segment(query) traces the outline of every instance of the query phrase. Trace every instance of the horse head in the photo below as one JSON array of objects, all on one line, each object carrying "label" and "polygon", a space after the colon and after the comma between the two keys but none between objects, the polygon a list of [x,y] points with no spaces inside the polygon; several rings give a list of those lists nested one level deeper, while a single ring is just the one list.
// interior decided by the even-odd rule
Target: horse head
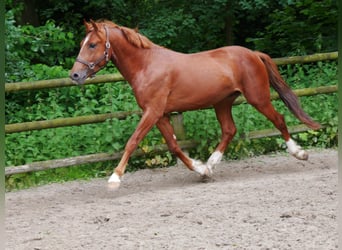
[{"label": "horse head", "polygon": [[79,84],[83,84],[88,77],[92,77],[102,68],[106,65],[110,58],[110,47],[108,29],[105,25],[98,24],[92,20],[89,22],[83,21],[86,29],[86,34],[85,38],[81,41],[81,48],[74,64],[71,70],[70,77],[73,81]]}]

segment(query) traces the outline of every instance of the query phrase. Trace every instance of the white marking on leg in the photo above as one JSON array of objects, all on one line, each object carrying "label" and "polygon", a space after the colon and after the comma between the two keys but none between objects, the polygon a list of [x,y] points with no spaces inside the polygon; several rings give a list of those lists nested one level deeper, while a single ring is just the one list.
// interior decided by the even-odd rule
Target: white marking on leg
[{"label": "white marking on leg", "polygon": [[207,164],[210,169],[219,163],[220,163],[221,159],[222,159],[223,153],[222,153],[219,151],[215,151],[209,158],[207,162]]},{"label": "white marking on leg", "polygon": [[194,160],[192,158],[192,164],[194,171],[198,173],[203,176],[211,174],[210,173],[208,169],[207,166],[200,161]]},{"label": "white marking on leg", "polygon": [[120,183],[121,181],[120,182],[120,177],[115,173],[113,173],[110,178],[109,177],[108,183]]},{"label": "white marking on leg", "polygon": [[115,173],[113,173],[109,179],[108,182],[108,188],[110,191],[117,190],[120,186],[120,177]]},{"label": "white marking on leg", "polygon": [[173,137],[176,141],[177,139],[177,138],[175,134],[173,134]]},{"label": "white marking on leg", "polygon": [[288,148],[289,153],[298,159],[303,160],[307,160],[308,158],[308,153],[304,150],[298,145],[297,145],[295,141],[290,138],[287,142],[286,140],[286,144]]}]

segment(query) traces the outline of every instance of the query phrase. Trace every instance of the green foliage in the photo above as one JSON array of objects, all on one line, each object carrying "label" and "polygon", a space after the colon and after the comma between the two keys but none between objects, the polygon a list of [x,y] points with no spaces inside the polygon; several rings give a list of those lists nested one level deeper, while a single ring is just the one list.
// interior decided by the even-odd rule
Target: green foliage
[{"label": "green foliage", "polygon": [[[48,20],[44,26],[34,27],[31,25],[27,25],[20,27],[20,32],[21,34],[19,40],[16,41],[17,43],[16,49],[18,50],[18,56],[29,60],[31,64],[41,63],[52,66],[57,64],[62,65],[66,63],[65,57],[71,56],[76,44],[75,43],[73,33],[69,32],[64,32],[60,27],[56,26],[53,20]],[[67,66],[71,65],[69,60],[69,64]]]},{"label": "green foliage", "polygon": [[[225,0],[203,1],[188,0],[172,1],[162,1],[148,0],[144,1],[130,0],[113,0],[86,1],[70,0],[35,1],[26,6],[27,2],[20,0],[16,1],[6,0],[7,12],[11,12],[19,27],[25,27],[21,37],[18,32],[18,38],[33,37],[31,48],[26,41],[23,46],[34,60],[49,60],[48,65],[52,63],[66,63],[62,60],[76,54],[78,47],[73,42],[80,42],[84,35],[83,19],[98,19],[102,18],[112,20],[121,25],[132,27],[137,27],[153,41],[169,48],[183,52],[193,52],[234,44],[264,51],[276,57],[292,54],[304,54],[322,51],[337,50],[337,0],[316,1],[312,0],[301,1],[279,0],[275,1],[269,0],[251,0],[229,1]],[[36,9],[30,20],[39,20],[43,28],[27,25],[23,19],[26,8]],[[47,56],[31,55],[34,51],[38,52],[42,49]],[[69,35],[73,33],[73,39]],[[49,49],[45,46],[49,44]]]},{"label": "green foliage", "polygon": [[18,45],[17,41],[21,38],[21,32],[20,28],[16,27],[15,24],[14,16],[12,11],[8,11],[6,14],[5,23],[5,35],[6,39],[5,44],[6,47],[5,52],[5,76],[6,82],[13,82],[19,80],[21,76],[25,74],[25,68],[29,68],[29,60],[25,58],[20,58],[19,56]]},{"label": "green foliage", "polygon": [[[33,25],[16,26],[13,13],[11,10],[6,13],[6,20],[5,24],[6,28],[6,47],[5,58],[6,62],[5,69],[6,74],[5,75],[6,82],[22,81],[24,79],[28,79],[33,77],[32,75],[35,70],[32,71],[32,64],[36,67],[47,67],[43,65],[55,66],[56,65],[67,67],[71,67],[74,58],[75,40],[73,34],[70,32],[65,32],[59,27],[55,25],[54,21],[48,20],[44,26],[36,27],[31,26]],[[43,79],[39,77],[35,77],[38,79]]]},{"label": "green foliage", "polygon": [[249,38],[248,41],[255,43],[255,49],[267,52],[272,56],[285,56],[291,54],[299,55],[315,53],[323,51],[332,51],[337,49],[337,1],[333,0],[321,1],[308,0],[304,1],[289,1],[269,14],[271,22],[267,25],[265,29],[256,32],[257,38]]},{"label": "green foliage", "polygon": [[[227,9],[227,4],[225,0],[217,0],[209,2],[204,1],[199,4],[198,1],[183,1],[163,3],[159,3],[153,6],[153,13],[157,15],[152,15],[142,23],[140,28],[141,32],[147,35],[153,41],[174,50],[182,52],[195,52],[220,47],[225,43],[225,36],[222,36],[222,32],[225,27],[225,21],[226,15],[222,11]],[[212,20],[209,22],[206,20]]]}]

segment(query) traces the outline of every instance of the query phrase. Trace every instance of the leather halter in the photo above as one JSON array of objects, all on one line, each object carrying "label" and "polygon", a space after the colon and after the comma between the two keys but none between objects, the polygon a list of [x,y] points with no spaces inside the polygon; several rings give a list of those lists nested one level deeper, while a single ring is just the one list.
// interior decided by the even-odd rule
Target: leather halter
[{"label": "leather halter", "polygon": [[108,30],[106,26],[104,26],[105,31],[106,35],[105,51],[104,52],[103,56],[102,56],[94,62],[89,62],[85,60],[84,60],[78,56],[76,59],[76,61],[88,66],[90,70],[92,70],[100,63],[105,59],[107,63],[109,60],[109,54],[108,54],[111,44],[110,46],[109,39],[109,34]]}]

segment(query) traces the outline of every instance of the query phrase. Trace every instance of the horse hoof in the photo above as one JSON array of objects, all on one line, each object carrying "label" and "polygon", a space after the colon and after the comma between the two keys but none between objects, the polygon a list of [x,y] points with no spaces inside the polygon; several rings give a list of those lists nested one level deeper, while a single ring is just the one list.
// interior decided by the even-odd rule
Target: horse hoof
[{"label": "horse hoof", "polygon": [[211,176],[212,172],[211,168],[210,168],[205,164],[200,161],[194,160],[193,159],[192,163],[194,171],[198,173],[202,176]]},{"label": "horse hoof", "polygon": [[286,142],[286,144],[288,148],[289,153],[295,157],[300,160],[307,160],[308,158],[308,153],[299,146],[298,146],[294,140],[290,139]]},{"label": "horse hoof", "polygon": [[111,190],[118,189],[120,185],[121,182],[119,176],[115,173],[113,173],[109,179],[108,182],[108,188]]},{"label": "horse hoof", "polygon": [[309,155],[308,154],[305,150],[301,150],[297,151],[297,152],[293,154],[293,156],[300,160],[308,160]]},{"label": "horse hoof", "polygon": [[213,175],[213,171],[211,166],[209,165],[204,165],[205,167],[204,171],[200,174],[203,180],[204,179],[211,179]]},{"label": "horse hoof", "polygon": [[211,176],[213,175],[208,176],[210,175],[202,175],[201,178],[200,182],[201,181],[202,183],[206,183],[213,182],[215,181],[213,177]]},{"label": "horse hoof", "polygon": [[120,185],[120,183],[118,182],[109,182],[107,186],[109,191],[113,191],[119,189]]},{"label": "horse hoof", "polygon": [[212,167],[207,165],[206,168],[206,169],[203,175],[201,176],[206,177],[207,177],[211,178],[213,174],[213,172]]}]

